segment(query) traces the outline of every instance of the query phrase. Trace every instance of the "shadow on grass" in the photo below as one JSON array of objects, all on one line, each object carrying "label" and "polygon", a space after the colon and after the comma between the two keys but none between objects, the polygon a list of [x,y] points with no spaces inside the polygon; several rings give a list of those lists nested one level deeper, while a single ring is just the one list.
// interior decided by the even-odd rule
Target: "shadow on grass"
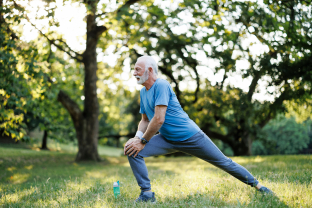
[{"label": "shadow on grass", "polygon": [[[73,207],[84,206],[89,207],[106,205],[116,207],[133,207],[133,200],[138,196],[140,192],[130,168],[126,157],[110,157],[106,158],[108,162],[97,163],[91,162],[74,163],[75,154],[57,153],[37,155],[37,153],[33,155],[20,155],[12,157],[4,157],[0,158],[0,169],[5,171],[0,171],[0,206],[9,207],[37,207],[50,206]],[[180,190],[179,185],[181,183],[184,189],[189,190],[185,181],[192,181],[192,179],[186,178],[188,174],[195,177],[199,177],[205,173],[210,175],[202,177],[204,181],[209,177],[215,180],[224,179],[223,175],[219,176],[220,172],[225,176],[229,175],[213,166],[207,166],[205,162],[200,162],[192,157],[186,158],[150,158],[146,159],[153,186],[157,190],[156,195],[160,194],[158,200],[157,207],[193,207],[215,206],[230,207],[286,207],[288,206],[277,197],[264,197],[260,194],[253,194],[248,188],[247,195],[248,199],[236,199],[241,196],[236,192],[234,196],[230,193],[240,189],[232,190],[233,184],[220,188],[212,186],[216,185],[215,181],[212,181],[211,192],[207,189],[198,193],[183,195],[169,193],[167,186],[172,191]],[[258,164],[260,168],[254,167],[262,177],[265,177],[267,167],[275,163],[279,164],[281,168],[285,167],[282,159],[276,160],[273,158],[272,162],[269,160],[258,162],[246,162],[245,165],[251,165]],[[114,198],[112,185],[115,180],[120,180],[122,183],[122,195],[117,199]],[[291,170],[301,164],[304,168],[306,163],[311,164],[305,160],[303,163],[290,164]],[[272,176],[267,180],[278,181],[283,181],[282,178],[275,178]],[[278,174],[292,174],[292,170],[287,172]],[[292,182],[297,180],[294,178],[290,178]],[[202,179],[195,179],[200,183]],[[199,186],[206,186],[204,183]],[[144,204],[139,206],[147,207]],[[242,194],[247,191],[242,190]],[[175,180],[174,183],[169,180]]]},{"label": "shadow on grass", "polygon": [[[16,200],[3,200],[1,204],[5,207],[29,207],[33,206],[38,207],[48,206],[75,207],[85,206],[90,207],[109,205],[116,207],[134,207],[133,200],[138,196],[139,190],[133,190],[133,187],[137,187],[133,177],[124,178],[124,175],[132,175],[131,171],[129,167],[121,167],[115,168],[110,165],[92,164],[72,164],[74,168],[68,166],[66,173],[53,172],[54,167],[47,168],[46,177],[50,176],[47,180],[40,175],[45,172],[36,171],[30,175],[28,181],[20,184],[16,184],[11,189],[7,186],[1,194],[11,199],[16,197]],[[171,207],[178,204],[178,207],[185,207],[192,206],[199,207],[209,206],[236,207],[288,207],[277,198],[269,197],[264,198],[259,195],[251,195],[251,203],[242,203],[238,200],[230,201],[226,200],[226,196],[222,193],[218,192],[208,193],[199,193],[180,197],[174,197],[166,196],[165,192],[157,204],[157,207]],[[164,170],[154,167],[149,167],[149,170],[157,181],[161,181],[161,178],[164,176],[169,177],[177,174],[172,171]],[[112,189],[112,182],[116,179],[121,179],[125,183],[122,187],[122,196],[116,200],[113,196]],[[138,207],[146,207],[146,204],[139,204]],[[107,169],[102,172],[99,168]],[[113,176],[107,174],[107,172],[111,172]],[[33,183],[31,178],[36,179]],[[40,177],[36,178],[37,173]]]},{"label": "shadow on grass", "polygon": [[[250,158],[249,162],[246,157],[245,163],[239,160],[245,160],[245,158],[237,158],[237,162],[242,165],[246,168],[253,174],[257,177],[260,177],[267,180],[271,182],[281,182],[290,181],[306,185],[310,184],[312,181],[311,171],[312,165],[312,155],[279,155],[277,156],[266,156],[258,157],[260,156]],[[259,160],[256,163],[255,160]]]},{"label": "shadow on grass", "polygon": [[[112,165],[108,163],[73,163],[74,155],[60,155],[53,158],[43,159],[39,162],[36,160],[29,160],[22,162],[16,162],[15,158],[9,162],[2,164],[6,171],[1,173],[2,177],[0,185],[0,207],[42,207],[46,206],[50,207],[54,206],[69,207],[78,207],[82,205],[89,207],[104,204],[113,199],[112,188],[112,182],[119,178],[122,178],[123,174],[130,175],[131,171],[128,167],[124,167],[120,166],[116,168],[116,164]],[[17,179],[15,181],[15,176],[22,176],[27,174],[27,179],[22,181]],[[32,170],[24,169],[24,165],[29,166],[32,165]],[[13,167],[11,163],[14,163],[14,169]],[[3,173],[6,177],[3,178]],[[121,173],[121,175],[115,173]]]},{"label": "shadow on grass", "polygon": [[281,200],[276,196],[269,196],[258,193],[255,194],[251,193],[248,196],[249,199],[248,202],[242,203],[237,199],[231,200],[227,199],[225,195],[218,192],[214,192],[209,194],[201,193],[192,194],[185,197],[165,197],[162,201],[158,201],[158,205],[162,207],[171,207],[174,203],[175,207],[242,207],[250,207],[264,207],[285,208],[290,207]]},{"label": "shadow on grass", "polygon": [[[312,155],[295,155],[297,156],[290,155],[280,155],[276,156],[268,156],[238,157],[234,157],[231,159],[244,167],[250,172],[258,179],[261,178],[273,183],[280,182],[291,181],[299,184],[308,185],[312,183],[312,177],[311,173],[312,165]],[[182,159],[184,163],[179,167],[184,167],[188,165],[192,165],[197,164],[197,166],[202,166],[202,172],[216,173],[222,176],[229,175],[227,173],[217,167],[198,158],[194,157],[187,157]],[[147,160],[151,164],[176,162],[180,160],[176,158],[161,158],[156,160]]]}]

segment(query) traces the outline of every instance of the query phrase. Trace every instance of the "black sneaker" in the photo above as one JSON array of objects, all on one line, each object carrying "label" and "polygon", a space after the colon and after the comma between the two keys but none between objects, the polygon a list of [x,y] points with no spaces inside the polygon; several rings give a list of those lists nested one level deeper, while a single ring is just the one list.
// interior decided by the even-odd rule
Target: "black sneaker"
[{"label": "black sneaker", "polygon": [[153,192],[147,192],[141,191],[141,193],[139,197],[134,201],[137,202],[149,202],[149,201],[153,203],[156,203],[155,193]]},{"label": "black sneaker", "polygon": [[266,187],[262,186],[258,191],[264,194],[270,195],[274,195],[274,194],[271,190]]}]

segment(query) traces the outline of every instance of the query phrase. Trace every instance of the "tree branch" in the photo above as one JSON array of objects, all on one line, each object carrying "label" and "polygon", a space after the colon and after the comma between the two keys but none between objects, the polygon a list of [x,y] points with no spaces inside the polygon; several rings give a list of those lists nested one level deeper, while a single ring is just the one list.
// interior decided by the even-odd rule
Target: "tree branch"
[{"label": "tree branch", "polygon": [[128,8],[133,4],[138,2],[139,1],[141,0],[129,0],[117,10],[117,13],[119,13],[123,10],[127,9]]},{"label": "tree branch", "polygon": [[[260,42],[266,44],[270,50],[268,54],[271,56],[272,56],[277,53],[273,48],[271,44],[269,44],[267,40],[266,40],[262,37],[259,35],[259,31],[257,27],[253,27],[255,28],[255,31],[251,33],[250,34],[254,35]],[[249,21],[246,21],[242,18],[241,17],[235,21],[240,21],[247,29],[250,26],[248,22]]]},{"label": "tree branch", "polygon": [[[74,51],[70,48],[66,42],[61,39],[51,39],[45,34],[40,30],[32,23],[29,21],[32,26],[33,26],[39,31],[41,35],[45,37],[49,42],[55,46],[60,50],[64,52],[70,56],[72,58],[78,61],[78,62],[82,62],[83,59],[81,54],[78,53]],[[55,42],[58,41],[64,44],[67,48],[67,50],[60,45]],[[75,55],[75,56],[71,54],[74,53]]]},{"label": "tree branch", "polygon": [[99,139],[107,137],[116,138],[114,139],[119,139],[121,137],[134,137],[135,135],[135,133],[129,133],[131,134],[123,135],[99,135],[98,138]]},{"label": "tree branch", "polygon": [[222,134],[209,130],[209,128],[205,128],[204,130],[203,128],[203,132],[205,132],[209,138],[214,138],[220,140],[225,143],[229,143],[227,144],[231,143],[231,142],[228,137],[229,136],[223,135]]},{"label": "tree branch", "polygon": [[[54,45],[60,50],[66,53],[72,58],[78,61],[78,62],[82,62],[82,55],[76,52],[70,48],[66,42],[61,39],[51,39],[39,29],[32,23],[24,11],[24,15],[25,18],[35,29],[39,31],[39,33],[47,39],[50,43]],[[20,10],[25,10],[25,9],[16,3],[15,0],[13,0],[14,6]],[[62,43],[66,46],[65,48],[55,42],[58,41]],[[74,54],[76,55],[73,55]]]},{"label": "tree branch", "polygon": [[254,93],[258,82],[261,77],[262,73],[262,68],[260,71],[256,71],[251,83],[249,87],[249,90],[247,94],[247,100],[250,101],[251,101],[252,97]]},{"label": "tree branch", "polygon": [[109,29],[105,26],[97,26],[96,29],[96,36],[97,38],[104,32],[108,30]]},{"label": "tree branch", "polygon": [[220,90],[222,90],[224,85],[225,80],[228,78],[227,73],[226,71],[225,71],[222,81],[221,80]]},{"label": "tree branch", "polygon": [[62,103],[63,106],[67,109],[71,116],[75,126],[75,128],[79,127],[79,123],[81,119],[82,115],[83,116],[82,112],[79,107],[77,103],[72,100],[66,93],[61,90],[60,91],[58,95],[57,100]]},{"label": "tree branch", "polygon": [[[193,103],[197,102],[198,98],[198,94],[200,85],[200,80],[198,72],[196,68],[197,65],[198,67],[198,63],[196,59],[184,57],[182,50],[182,46],[187,52],[185,45],[180,44],[176,44],[176,50],[180,56],[180,58],[190,66],[193,70],[196,76],[196,82],[197,86],[194,94],[195,98],[194,97]],[[170,36],[176,37],[175,36],[170,27],[167,27],[167,29],[170,33]]]},{"label": "tree branch", "polygon": [[106,15],[107,13],[108,12],[104,12],[100,14],[96,14],[95,16],[96,18],[102,16],[102,15]]}]

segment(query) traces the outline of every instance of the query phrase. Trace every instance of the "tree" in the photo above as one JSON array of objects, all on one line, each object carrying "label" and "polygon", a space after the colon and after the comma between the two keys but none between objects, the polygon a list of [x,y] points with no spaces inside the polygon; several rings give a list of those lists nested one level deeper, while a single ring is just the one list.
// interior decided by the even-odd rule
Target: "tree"
[{"label": "tree", "polygon": [[297,122],[301,123],[312,119],[312,99],[307,99],[303,100],[295,99],[297,100],[293,100],[285,102],[285,105],[287,109],[286,116],[287,117],[295,117]]},{"label": "tree", "polygon": [[[78,153],[76,157],[76,161],[87,160],[93,160],[97,161],[100,160],[97,149],[98,136],[99,124],[98,126],[99,108],[97,93],[97,71],[98,67],[96,50],[99,39],[103,33],[107,32],[109,24],[103,25],[99,25],[98,21],[104,19],[113,20],[116,18],[120,18],[121,14],[130,6],[139,0],[129,0],[120,5],[116,11],[109,13],[105,12],[105,4],[103,4],[103,11],[98,8],[99,0],[83,0],[82,5],[86,7],[87,12],[85,20],[86,22],[86,41],[85,50],[79,53],[71,49],[64,39],[52,32],[46,32],[39,30],[40,34],[47,39],[50,44],[55,46],[60,50],[66,53],[71,58],[77,62],[83,64],[84,70],[84,106],[82,111],[78,104],[65,92],[61,90],[58,94],[58,100],[68,111],[72,119],[76,132],[78,143]],[[48,16],[54,17],[54,8],[48,8],[49,2],[48,0],[46,9],[48,12]],[[53,19],[49,22],[50,26],[57,25],[57,22]],[[13,1],[15,6],[21,8],[15,1]],[[24,17],[31,22],[26,14]],[[34,27],[38,29],[34,23],[31,23]]]},{"label": "tree", "polygon": [[0,55],[0,113],[0,136],[7,135],[14,139],[18,140],[22,138],[27,139],[27,127],[24,122],[24,116],[30,103],[27,101],[32,99],[32,90],[34,86],[34,79],[39,79],[43,78],[43,73],[37,71],[38,67],[36,63],[36,59],[38,56],[37,50],[29,44],[26,44],[19,40],[18,34],[17,34],[12,30],[12,26],[15,26],[20,23],[20,16],[12,12],[13,7],[3,5],[3,1],[1,0],[0,3],[0,48],[1,46]]},{"label": "tree", "polygon": [[[177,4],[172,4],[168,7],[147,2],[131,6],[120,21],[120,28],[126,28],[127,33],[124,37],[125,46],[128,50],[123,49],[125,59],[130,56],[133,65],[138,56],[145,54],[159,56],[159,69],[170,80],[183,107],[207,135],[228,144],[233,150],[235,155],[252,155],[251,148],[252,143],[259,135],[260,130],[276,115],[285,111],[284,101],[296,99],[307,99],[311,94],[312,89],[311,58],[311,22],[312,18],[310,13],[311,7],[310,1],[265,1],[261,3],[247,1],[243,2],[233,1],[190,1],[186,0]],[[241,78],[251,80],[249,86],[246,91],[234,86],[228,81],[232,74],[240,74]],[[201,74],[213,70],[215,74],[220,74],[224,77],[215,83],[208,79],[201,79]],[[272,97],[272,101],[259,101],[253,97],[261,90]],[[190,80],[194,80],[195,88],[181,91],[180,84]],[[242,61],[249,64],[240,70],[238,63]],[[254,45],[261,46],[262,52],[257,50]],[[261,89],[259,82],[267,83]],[[217,67],[210,67],[211,63]]]},{"label": "tree", "polygon": [[254,148],[254,153],[257,154],[297,154],[303,149],[308,147],[310,140],[308,133],[307,126],[303,124],[300,124],[296,122],[294,117],[288,118],[284,118],[286,117],[280,114],[277,118],[273,119],[263,128],[264,134],[262,138],[256,146],[258,148]]},{"label": "tree", "polygon": [[[83,77],[72,72],[78,68],[75,64],[71,64],[63,59],[64,55],[63,51],[52,52],[51,46],[44,37],[38,37],[36,40],[28,42],[21,40],[23,34],[22,30],[13,31],[21,24],[22,16],[18,14],[25,10],[21,7],[7,3],[1,7],[1,49],[0,53],[1,59],[0,63],[1,71],[0,97],[1,103],[1,122],[0,126],[1,130],[1,135],[8,135],[17,140],[29,140],[28,133],[39,126],[44,132],[42,146],[43,150],[47,148],[47,137],[63,141],[68,139],[72,140],[72,134],[73,128],[70,124],[67,118],[67,113],[56,100],[60,88],[65,88],[71,91],[71,96],[76,95],[75,98],[80,97],[79,87]],[[62,80],[62,76],[69,75],[66,82]],[[63,72],[62,65],[66,67],[66,71]],[[66,137],[62,134],[66,132]]]}]

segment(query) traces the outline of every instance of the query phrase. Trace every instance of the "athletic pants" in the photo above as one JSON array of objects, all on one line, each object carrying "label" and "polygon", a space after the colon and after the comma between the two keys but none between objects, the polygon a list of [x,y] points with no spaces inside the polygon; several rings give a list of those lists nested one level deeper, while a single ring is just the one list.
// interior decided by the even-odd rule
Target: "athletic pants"
[{"label": "athletic pants", "polygon": [[152,138],[139,153],[135,158],[132,156],[128,157],[129,162],[134,175],[142,191],[146,191],[151,190],[151,186],[146,165],[145,164],[144,157],[163,155],[180,151],[197,157],[218,167],[227,172],[236,178],[244,183],[249,185],[253,187],[257,185],[258,181],[254,177],[252,174],[243,167],[224,155],[218,148],[203,131],[200,131],[188,139],[183,141],[178,142],[166,140],[161,134],[156,135],[152,137]]}]

